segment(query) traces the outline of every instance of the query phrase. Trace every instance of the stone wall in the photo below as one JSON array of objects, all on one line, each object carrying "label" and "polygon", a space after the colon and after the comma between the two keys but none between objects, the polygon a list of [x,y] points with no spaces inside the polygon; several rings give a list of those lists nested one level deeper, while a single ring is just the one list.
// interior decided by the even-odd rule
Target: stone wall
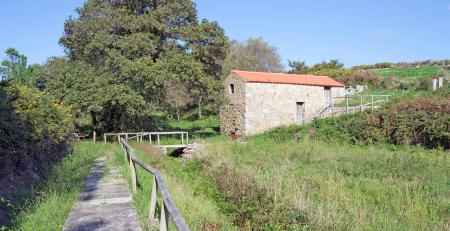
[{"label": "stone wall", "polygon": [[[244,117],[245,113],[245,86],[246,82],[233,74],[230,74],[224,81],[225,95],[228,101],[220,110],[220,128],[221,132],[230,136],[233,132],[237,137],[241,137],[245,135],[245,121]],[[234,93],[231,93],[230,84],[234,84]]]},{"label": "stone wall", "polygon": [[[245,129],[245,135],[249,135],[262,132],[270,128],[296,123],[297,119],[297,102],[304,102],[305,110],[305,117],[309,117],[314,115],[319,111],[324,108],[324,87],[318,86],[311,86],[287,84],[253,83],[247,83],[245,91],[246,100]],[[342,94],[341,88],[332,88],[332,97]]]}]

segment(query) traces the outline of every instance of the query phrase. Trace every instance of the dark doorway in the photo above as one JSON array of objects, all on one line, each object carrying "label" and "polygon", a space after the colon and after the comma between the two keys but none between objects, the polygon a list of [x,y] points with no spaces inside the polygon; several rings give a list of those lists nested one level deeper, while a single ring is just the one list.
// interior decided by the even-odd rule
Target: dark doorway
[{"label": "dark doorway", "polygon": [[296,110],[297,124],[303,124],[303,122],[305,118],[305,103],[303,102],[297,102],[296,105]]}]

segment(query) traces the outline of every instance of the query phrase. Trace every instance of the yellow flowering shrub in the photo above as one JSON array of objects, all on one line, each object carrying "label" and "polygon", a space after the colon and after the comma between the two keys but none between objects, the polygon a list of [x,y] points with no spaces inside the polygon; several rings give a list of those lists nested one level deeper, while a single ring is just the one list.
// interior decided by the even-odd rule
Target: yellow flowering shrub
[{"label": "yellow flowering shrub", "polygon": [[52,146],[57,144],[64,140],[69,133],[73,131],[73,116],[71,112],[71,109],[61,104],[49,95],[44,92],[21,85],[13,85],[9,87],[9,104],[22,120],[23,124],[30,133],[32,139],[42,145],[48,145]]}]

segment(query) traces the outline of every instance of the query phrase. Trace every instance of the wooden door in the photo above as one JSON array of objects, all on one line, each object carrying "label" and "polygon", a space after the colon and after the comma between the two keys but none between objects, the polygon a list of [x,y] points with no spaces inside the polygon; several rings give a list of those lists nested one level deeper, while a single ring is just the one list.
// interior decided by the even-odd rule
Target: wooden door
[{"label": "wooden door", "polygon": [[297,124],[303,124],[303,122],[305,118],[305,103],[303,102],[297,102],[296,105],[296,110]]},{"label": "wooden door", "polygon": [[331,106],[332,97],[331,92],[331,88],[329,87],[325,87],[324,90],[324,106],[326,107]]}]

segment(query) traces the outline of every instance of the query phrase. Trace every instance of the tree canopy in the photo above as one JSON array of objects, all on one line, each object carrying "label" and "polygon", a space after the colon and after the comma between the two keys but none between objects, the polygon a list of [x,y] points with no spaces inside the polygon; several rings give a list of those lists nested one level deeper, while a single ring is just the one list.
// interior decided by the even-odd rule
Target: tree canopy
[{"label": "tree canopy", "polygon": [[339,80],[345,77],[352,75],[352,70],[345,68],[343,63],[342,63],[337,59],[331,59],[328,63],[326,60],[312,66],[305,65],[305,62],[299,61],[289,61],[289,65],[290,69],[288,72],[294,74],[307,74],[318,75],[329,76]]},{"label": "tree canopy", "polygon": [[37,67],[37,65],[27,66],[27,58],[25,55],[18,53],[20,52],[13,48],[9,48],[5,51],[6,57],[1,63],[0,68],[0,81],[12,82],[18,84],[25,85],[31,87],[35,87],[37,82],[37,78],[34,73],[34,71]]},{"label": "tree canopy", "polygon": [[165,85],[175,80],[189,90],[188,94],[194,105],[199,108],[199,117],[203,105],[217,101],[211,93],[218,90],[220,77],[222,73],[222,63],[228,51],[228,41],[223,30],[217,23],[206,20],[199,21],[194,3],[189,0],[172,1],[168,0],[88,0],[83,7],[77,9],[78,17],[70,18],[65,23],[64,34],[59,43],[64,46],[68,55],[67,67],[58,69],[48,84],[48,89],[66,104],[74,106],[78,115],[90,116],[94,130],[114,131],[130,129],[137,127],[141,129],[156,125],[148,121],[156,121],[155,115],[167,109]]},{"label": "tree canopy", "polygon": [[244,42],[240,42],[233,40],[231,43],[230,51],[224,63],[224,69],[226,75],[233,69],[237,69],[247,71],[275,72],[283,72],[284,67],[281,61],[280,55],[275,47],[271,45],[260,37],[261,38],[250,38]]}]

